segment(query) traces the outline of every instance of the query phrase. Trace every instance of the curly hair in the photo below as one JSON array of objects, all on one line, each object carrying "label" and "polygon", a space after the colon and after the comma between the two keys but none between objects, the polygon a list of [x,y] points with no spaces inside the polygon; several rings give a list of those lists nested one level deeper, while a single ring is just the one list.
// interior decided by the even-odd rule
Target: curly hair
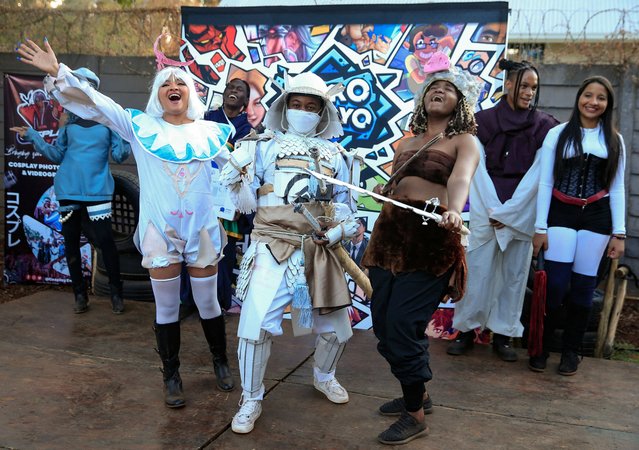
[{"label": "curly hair", "polygon": [[[447,125],[445,132],[447,137],[466,133],[476,135],[477,127],[473,107],[469,104],[459,90],[456,88],[457,94],[459,99],[454,111],[453,116]],[[416,104],[409,126],[410,131],[415,135],[424,134],[428,129],[428,116],[424,104],[424,98],[429,89],[425,89],[420,97],[420,101]]]}]

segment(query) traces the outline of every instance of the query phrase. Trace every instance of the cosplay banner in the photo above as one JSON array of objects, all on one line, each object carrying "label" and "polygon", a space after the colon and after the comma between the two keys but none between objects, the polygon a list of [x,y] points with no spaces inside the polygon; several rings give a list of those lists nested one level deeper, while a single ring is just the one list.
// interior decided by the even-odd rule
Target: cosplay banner
[{"label": "cosplay banner", "polygon": [[[18,134],[9,129],[15,126],[28,126],[38,131],[47,143],[55,144],[63,110],[44,90],[41,76],[31,76],[4,74],[4,96],[5,138],[4,161],[5,215],[4,283],[46,283],[57,284],[70,283],[69,272],[66,263],[58,204],[53,186],[53,179],[59,166],[50,162],[34,149],[32,144],[21,139]],[[84,240],[82,251],[83,268],[90,276],[91,264],[91,248]]]},{"label": "cosplay banner", "polygon": [[[484,86],[476,109],[491,108],[502,92],[502,75],[497,64],[505,53],[508,9],[507,1],[480,3],[454,3],[386,5],[343,5],[300,7],[228,8],[182,8],[181,60],[195,62],[186,68],[194,76],[202,101],[209,107],[221,103],[221,95],[228,81],[237,78],[247,81],[252,89],[247,111],[251,124],[258,128],[271,104],[281,94],[285,74],[293,75],[310,71],[322,77],[329,86],[341,82],[346,89],[334,99],[344,125],[344,135],[336,141],[349,150],[356,150],[362,161],[360,186],[369,190],[389,178],[394,151],[400,140],[409,134],[408,125],[425,76],[423,68],[435,52],[445,52],[454,65],[474,75]],[[351,317],[355,328],[371,328],[368,300],[350,279],[354,303]],[[358,203],[359,216],[369,234],[381,206],[367,196],[360,196]],[[452,328],[450,312],[442,315],[440,336]]]}]

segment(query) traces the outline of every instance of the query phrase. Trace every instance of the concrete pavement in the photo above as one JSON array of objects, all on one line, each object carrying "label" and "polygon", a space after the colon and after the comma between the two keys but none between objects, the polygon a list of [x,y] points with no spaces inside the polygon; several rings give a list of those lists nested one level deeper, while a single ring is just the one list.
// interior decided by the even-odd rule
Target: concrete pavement
[{"label": "concrete pavement", "polygon": [[[196,316],[187,318],[182,327],[181,369],[187,406],[177,411],[163,407],[162,381],[152,328],[154,304],[128,301],[124,316],[113,315],[107,298],[92,297],[88,314],[74,315],[69,292],[45,291],[0,305],[0,448],[33,449],[197,449],[362,449],[389,448],[378,444],[375,436],[391,424],[393,419],[376,414],[379,404],[400,395],[400,388],[376,350],[373,332],[356,330],[337,371],[339,380],[349,391],[351,399],[347,405],[333,405],[312,387],[313,337],[293,338],[287,322],[285,336],[275,338],[267,373],[267,393],[263,406],[264,410],[252,434],[236,435],[230,429],[230,422],[237,409],[241,389],[228,394],[216,390],[210,355]],[[586,358],[573,378],[556,375],[559,355],[552,354],[546,374],[535,374],[526,368],[525,350],[520,350],[520,362],[504,363],[482,345],[466,356],[452,357],[445,354],[446,342],[434,340],[431,346],[432,368],[436,378],[427,386],[435,404],[434,413],[427,417],[431,435],[400,447],[406,449],[549,449],[639,449],[639,366],[622,362]],[[227,323],[232,370],[237,374],[236,345],[237,316],[228,316]]]}]

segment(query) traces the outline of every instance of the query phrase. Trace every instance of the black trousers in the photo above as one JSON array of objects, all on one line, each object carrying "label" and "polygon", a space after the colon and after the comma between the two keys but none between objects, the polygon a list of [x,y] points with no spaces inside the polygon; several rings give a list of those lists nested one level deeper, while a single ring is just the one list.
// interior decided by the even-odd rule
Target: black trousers
[{"label": "black trousers", "polygon": [[111,219],[107,218],[94,221],[90,220],[85,207],[105,202],[67,202],[61,201],[62,206],[70,203],[82,205],[79,210],[75,210],[69,219],[62,224],[62,231],[65,241],[65,253],[73,286],[76,292],[86,289],[82,272],[82,262],[80,248],[80,240],[82,231],[94,247],[100,249],[110,283],[115,286],[120,286],[120,266],[118,252],[113,237]]},{"label": "black trousers", "polygon": [[379,353],[389,362],[393,375],[404,385],[413,385],[417,383],[424,383],[433,378],[429,364],[428,341],[425,330],[445,291],[450,277],[450,272],[438,277],[425,272],[407,272],[394,275],[389,271],[373,266],[369,271],[373,292],[371,303],[372,320],[374,332],[379,341],[377,346]]}]

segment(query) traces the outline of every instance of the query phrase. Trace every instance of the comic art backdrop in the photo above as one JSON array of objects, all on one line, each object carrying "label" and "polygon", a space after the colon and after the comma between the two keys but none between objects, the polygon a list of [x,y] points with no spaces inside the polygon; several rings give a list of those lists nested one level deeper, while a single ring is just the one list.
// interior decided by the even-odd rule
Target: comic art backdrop
[{"label": "comic art backdrop", "polygon": [[[4,158],[5,214],[4,283],[40,283],[63,284],[70,283],[69,272],[66,264],[64,239],[61,233],[62,226],[53,184],[58,165],[50,162],[34,149],[32,144],[22,140],[18,134],[8,129],[14,126],[30,126],[40,133],[47,142],[52,144],[56,142],[62,109],[44,90],[41,76],[31,76],[4,74],[4,131],[5,141]],[[91,268],[91,251],[89,243],[81,247],[84,272],[89,276]]]},{"label": "comic art backdrop", "polygon": [[[490,3],[454,4],[339,6],[249,8],[182,8],[181,60],[195,62],[187,67],[195,79],[202,101],[209,107],[221,103],[221,95],[228,81],[238,77],[247,81],[252,89],[247,113],[254,128],[261,123],[268,108],[281,92],[285,73],[292,75],[308,71],[316,73],[330,85],[342,82],[346,89],[334,100],[344,123],[344,134],[337,142],[349,149],[356,149],[363,160],[359,184],[369,190],[389,177],[395,148],[401,138],[408,134],[408,123],[425,76],[422,69],[434,52],[445,52],[452,63],[476,76],[484,85],[477,109],[493,107],[502,90],[502,75],[496,67],[506,48],[507,2]],[[350,279],[355,307],[352,313],[353,323],[360,328],[370,328],[368,302]],[[369,233],[381,207],[368,196],[360,196],[357,207]]]}]

